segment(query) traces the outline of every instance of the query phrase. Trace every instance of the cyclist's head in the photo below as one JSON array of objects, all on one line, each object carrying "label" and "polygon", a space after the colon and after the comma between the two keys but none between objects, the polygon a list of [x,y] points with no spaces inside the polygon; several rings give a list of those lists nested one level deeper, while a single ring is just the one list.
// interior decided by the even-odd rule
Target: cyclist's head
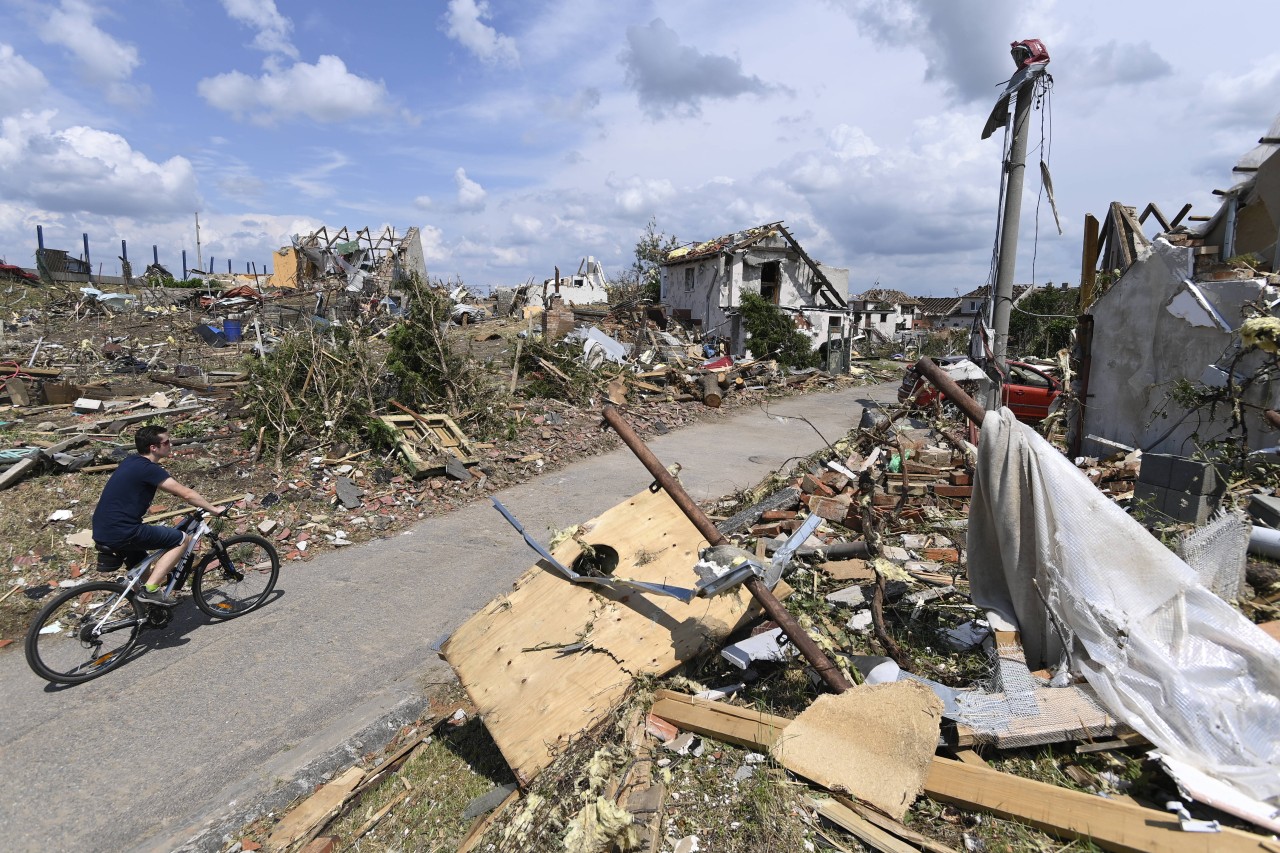
[{"label": "cyclist's head", "polygon": [[135,447],[137,452],[144,455],[150,452],[152,446],[160,445],[163,441],[163,437],[167,435],[167,428],[157,425],[150,425],[140,428],[135,435]]}]

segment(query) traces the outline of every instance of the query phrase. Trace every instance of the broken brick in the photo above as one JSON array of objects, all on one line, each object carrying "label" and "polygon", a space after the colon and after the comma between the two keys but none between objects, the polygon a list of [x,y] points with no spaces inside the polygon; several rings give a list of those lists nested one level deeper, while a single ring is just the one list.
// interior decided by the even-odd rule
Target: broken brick
[{"label": "broken brick", "polygon": [[944,563],[959,563],[959,551],[955,548],[943,548],[925,548],[922,552],[923,558],[926,560]]},{"label": "broken brick", "polygon": [[794,518],[796,514],[792,511],[784,510],[765,510],[760,517],[760,521],[765,522],[786,521]]},{"label": "broken brick", "polygon": [[972,494],[972,486],[966,486],[938,484],[933,487],[934,494],[940,497],[959,498],[969,498]]},{"label": "broken brick", "polygon": [[821,480],[810,474],[805,474],[801,481],[801,488],[805,493],[815,495],[826,497],[831,497],[835,495],[835,490]]},{"label": "broken brick", "polygon": [[949,480],[951,485],[960,486],[967,486],[971,485],[971,475],[965,472],[957,471],[949,472]]},{"label": "broken brick", "polygon": [[838,522],[842,521],[849,512],[851,500],[848,496],[822,497],[815,495],[810,497],[809,504],[810,511],[814,514],[825,519]]}]

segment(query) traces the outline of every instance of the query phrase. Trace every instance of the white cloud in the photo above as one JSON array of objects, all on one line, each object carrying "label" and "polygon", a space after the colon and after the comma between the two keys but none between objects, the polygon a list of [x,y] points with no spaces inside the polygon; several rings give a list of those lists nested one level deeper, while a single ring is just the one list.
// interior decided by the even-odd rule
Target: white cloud
[{"label": "white cloud", "polygon": [[661,205],[676,197],[676,190],[671,181],[667,179],[640,178],[636,175],[621,181],[612,178],[606,183],[614,192],[614,201],[617,207],[626,214],[635,215],[653,215]]},{"label": "white cloud", "polygon": [[441,229],[431,225],[421,225],[419,229],[424,258],[429,263],[449,260],[451,255],[448,249],[444,244],[444,237]]},{"label": "white cloud", "polygon": [[1101,87],[1134,85],[1172,75],[1173,67],[1147,43],[1119,43],[1112,40],[1103,44],[1092,47],[1080,59],[1079,65],[1081,72],[1078,78],[1080,84]]},{"label": "white cloud", "polygon": [[454,179],[457,189],[457,205],[460,210],[468,212],[476,212],[484,210],[487,193],[479,183],[467,177],[464,168],[458,167],[455,172]]},{"label": "white cloud", "polygon": [[48,83],[42,72],[23,58],[8,44],[0,43],[0,116],[9,115],[26,106],[32,106],[36,100],[48,87]]},{"label": "white cloud", "polygon": [[432,198],[428,195],[419,195],[414,198],[413,203],[415,207],[424,210],[430,209],[433,203]]},{"label": "white cloud", "polygon": [[501,34],[482,21],[491,17],[487,3],[482,0],[450,0],[445,18],[446,34],[487,64],[511,66],[518,63],[519,55],[514,38]]},{"label": "white cloud", "polygon": [[1204,80],[1201,106],[1196,109],[1218,116],[1236,126],[1248,128],[1263,126],[1273,118],[1280,107],[1275,94],[1280,91],[1280,55],[1273,54],[1256,61],[1255,65],[1237,74],[1218,72],[1210,75]]},{"label": "white cloud", "polygon": [[310,198],[328,198],[337,195],[333,173],[349,165],[351,161],[347,156],[336,150],[324,151],[325,161],[305,170],[289,175],[287,179],[288,183]]},{"label": "white cloud", "polygon": [[298,58],[298,52],[290,40],[289,35],[292,25],[289,19],[280,14],[273,0],[222,0],[222,4],[230,17],[257,30],[252,46],[267,53],[279,53],[294,59]]},{"label": "white cloud", "polygon": [[829,134],[828,145],[830,150],[839,160],[846,161],[856,158],[873,156],[878,154],[880,150],[861,128],[854,127],[844,124],[840,124]]},{"label": "white cloud", "polygon": [[782,89],[766,83],[756,76],[744,74],[739,60],[725,56],[704,54],[693,47],[681,44],[677,33],[661,19],[655,19],[647,27],[631,26],[627,28],[628,47],[619,58],[625,68],[628,83],[637,93],[640,104],[651,117],[660,118],[669,115],[700,115],[701,102],[706,99],[731,99],[744,94],[764,95]]},{"label": "white cloud", "polygon": [[254,123],[268,125],[280,120],[303,116],[322,123],[340,122],[385,113],[390,107],[387,91],[382,81],[375,81],[350,73],[340,57],[322,54],[315,64],[300,62],[282,70],[267,69],[257,78],[235,71],[204,79],[197,84],[197,91],[211,105],[240,119],[247,118]]},{"label": "white cloud", "polygon": [[149,98],[149,88],[129,82],[140,61],[136,46],[121,41],[99,28],[95,20],[101,10],[85,0],[61,0],[59,7],[50,11],[40,31],[40,36],[45,42],[65,47],[79,62],[87,78],[102,87],[110,101],[119,105],[136,105]]},{"label": "white cloud", "polygon": [[511,217],[511,223],[515,238],[518,242],[527,243],[534,242],[542,237],[544,233],[544,226],[541,220],[533,216],[521,213],[517,213]]},{"label": "white cloud", "polygon": [[1016,69],[1008,53],[1009,42],[1015,39],[1008,34],[1022,33],[1028,5],[1010,0],[948,0],[944,2],[929,0],[828,0],[850,15],[865,35],[887,46],[918,50],[925,62],[925,80],[940,82],[948,93],[959,101],[994,100],[996,93],[994,86],[1012,75]]},{"label": "white cloud", "polygon": [[27,111],[0,121],[0,193],[10,199],[20,199],[51,211],[73,211],[110,215],[126,215],[155,219],[181,211],[195,210],[200,205],[193,165],[185,158],[176,156],[157,164],[119,135],[84,126],[55,129],[56,110],[35,113]]}]

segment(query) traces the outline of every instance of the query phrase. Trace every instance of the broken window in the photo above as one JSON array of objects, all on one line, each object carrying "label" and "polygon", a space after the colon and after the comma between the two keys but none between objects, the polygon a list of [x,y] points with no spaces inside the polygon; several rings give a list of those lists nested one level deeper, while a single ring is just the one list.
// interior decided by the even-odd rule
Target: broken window
[{"label": "broken window", "polygon": [[883,322],[888,322],[889,316],[888,312],[882,312],[880,315],[880,320],[883,324]]},{"label": "broken window", "polygon": [[833,315],[829,317],[828,323],[828,327],[833,329],[841,327],[842,323],[842,318],[839,316]]},{"label": "broken window", "polygon": [[684,288],[685,292],[692,292],[694,289],[694,270],[691,266],[684,270]]},{"label": "broken window", "polygon": [[775,305],[779,304],[780,298],[780,262],[775,261],[764,263],[761,267],[761,277],[760,292],[762,297]]}]

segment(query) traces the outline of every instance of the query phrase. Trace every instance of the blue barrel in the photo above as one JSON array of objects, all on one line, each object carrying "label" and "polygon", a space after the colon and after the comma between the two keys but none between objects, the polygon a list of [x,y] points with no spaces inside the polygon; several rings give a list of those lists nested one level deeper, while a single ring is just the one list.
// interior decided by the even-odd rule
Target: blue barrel
[{"label": "blue barrel", "polygon": [[241,341],[242,337],[242,327],[240,319],[228,319],[223,321],[223,331],[226,338],[229,343],[233,343]]}]

